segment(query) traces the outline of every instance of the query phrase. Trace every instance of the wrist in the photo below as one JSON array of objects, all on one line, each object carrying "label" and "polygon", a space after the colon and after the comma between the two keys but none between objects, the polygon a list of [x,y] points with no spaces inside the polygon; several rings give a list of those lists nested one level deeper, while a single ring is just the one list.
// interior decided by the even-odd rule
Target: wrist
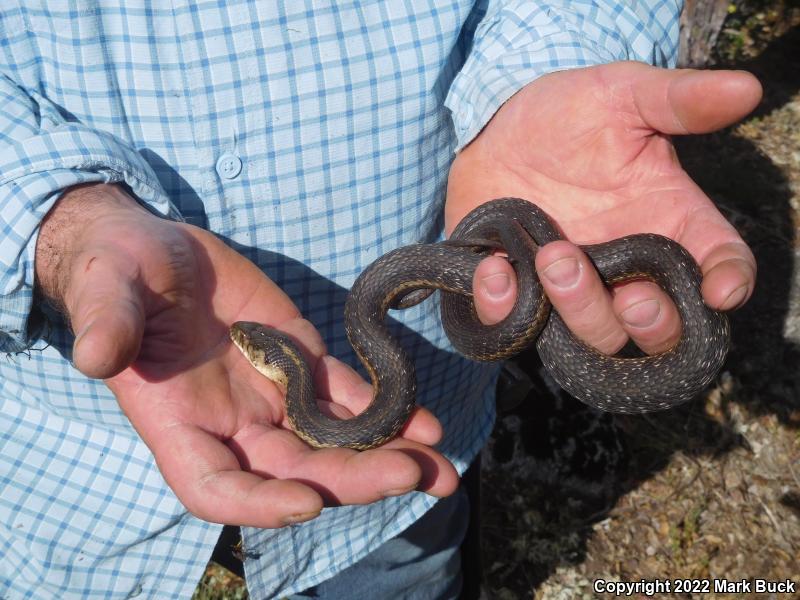
[{"label": "wrist", "polygon": [[37,292],[55,306],[63,310],[65,296],[75,261],[91,237],[91,232],[101,226],[104,219],[129,211],[137,216],[146,215],[146,211],[118,185],[102,184],[80,185],[66,190],[44,218],[40,226],[35,253],[35,279]]}]

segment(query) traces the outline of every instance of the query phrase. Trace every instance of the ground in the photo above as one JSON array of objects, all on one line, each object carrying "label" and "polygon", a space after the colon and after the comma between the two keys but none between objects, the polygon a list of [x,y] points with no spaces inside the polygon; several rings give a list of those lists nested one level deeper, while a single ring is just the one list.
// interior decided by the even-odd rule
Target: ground
[{"label": "ground", "polygon": [[[800,274],[800,152],[800,8],[786,3],[761,1],[734,9],[720,37],[716,64],[747,69],[762,79],[766,97],[754,115],[738,126],[716,134],[676,140],[682,164],[746,238],[758,259],[759,279],[752,302],[732,316],[733,349],[721,376],[705,396],[677,410],[648,416],[613,416],[595,413],[552,387],[532,354],[520,358],[520,365],[534,377],[535,390],[525,402],[501,415],[491,442],[484,453],[483,548],[486,596],[492,600],[614,597],[593,592],[593,580],[625,581],[695,579],[745,579],[794,580],[800,593]],[[241,581],[212,563],[195,594],[196,600],[247,597]],[[769,597],[715,592],[662,593],[657,598],[724,598]],[[800,598],[799,593],[775,598]]]}]

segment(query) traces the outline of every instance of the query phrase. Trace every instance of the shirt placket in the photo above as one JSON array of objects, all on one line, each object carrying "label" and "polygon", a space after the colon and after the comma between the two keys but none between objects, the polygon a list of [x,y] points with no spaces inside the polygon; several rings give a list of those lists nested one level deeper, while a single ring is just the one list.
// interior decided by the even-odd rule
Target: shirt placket
[{"label": "shirt placket", "polygon": [[230,232],[234,218],[233,208],[241,204],[248,175],[246,151],[239,141],[248,135],[247,126],[242,111],[242,82],[247,66],[236,58],[241,49],[234,46],[234,38],[229,11],[242,10],[246,8],[222,4],[202,7],[191,1],[175,1],[176,34],[184,66],[184,85],[187,92],[196,160],[196,174],[193,182],[205,208],[206,226],[211,230],[224,235]]}]

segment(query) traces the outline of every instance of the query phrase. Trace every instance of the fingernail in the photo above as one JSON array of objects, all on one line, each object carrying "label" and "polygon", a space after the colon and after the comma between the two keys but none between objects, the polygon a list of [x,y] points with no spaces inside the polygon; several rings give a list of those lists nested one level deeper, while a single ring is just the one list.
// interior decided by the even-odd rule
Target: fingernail
[{"label": "fingernail", "polygon": [[580,266],[577,260],[571,257],[567,257],[556,261],[544,269],[544,274],[547,279],[558,288],[566,289],[574,286],[578,281],[580,274]]},{"label": "fingernail", "polygon": [[314,512],[310,512],[297,514],[284,517],[283,521],[286,525],[290,525],[299,523],[307,521],[312,519],[320,514],[319,510]]},{"label": "fingernail", "polygon": [[484,277],[481,281],[484,289],[491,298],[496,299],[502,298],[508,293],[510,286],[510,279],[508,275],[504,273],[498,273]]},{"label": "fingernail", "polygon": [[748,293],[748,285],[743,285],[732,291],[721,305],[721,310],[731,310],[741,305]]},{"label": "fingernail", "polygon": [[651,299],[638,302],[621,312],[621,316],[628,325],[639,328],[643,328],[648,327],[655,323],[660,313],[661,308],[660,303],[656,300]]}]

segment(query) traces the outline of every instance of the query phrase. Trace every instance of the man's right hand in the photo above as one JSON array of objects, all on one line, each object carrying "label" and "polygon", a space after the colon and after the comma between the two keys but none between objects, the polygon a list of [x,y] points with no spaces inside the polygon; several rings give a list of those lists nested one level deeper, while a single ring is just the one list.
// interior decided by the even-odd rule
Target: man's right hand
[{"label": "man's right hand", "polygon": [[250,365],[228,339],[228,325],[239,320],[259,321],[284,331],[300,344],[313,371],[317,391],[325,396],[324,410],[339,416],[358,413],[370,402],[373,389],[350,368],[327,354],[320,335],[281,290],[254,265],[205,230],[152,216],[119,187],[99,184],[68,190],[43,221],[35,251],[38,289],[65,313],[76,335],[72,357],[77,368],[89,377],[103,378],[139,434],[151,450],[166,481],[186,507],[201,519],[235,525],[278,527],[315,518],[323,506],[368,503],[416,489],[441,497],[454,492],[458,481],[451,463],[430,447],[441,439],[441,426],[429,411],[417,409],[399,438],[379,448],[361,453],[345,449],[313,450],[288,429],[282,393]]}]

